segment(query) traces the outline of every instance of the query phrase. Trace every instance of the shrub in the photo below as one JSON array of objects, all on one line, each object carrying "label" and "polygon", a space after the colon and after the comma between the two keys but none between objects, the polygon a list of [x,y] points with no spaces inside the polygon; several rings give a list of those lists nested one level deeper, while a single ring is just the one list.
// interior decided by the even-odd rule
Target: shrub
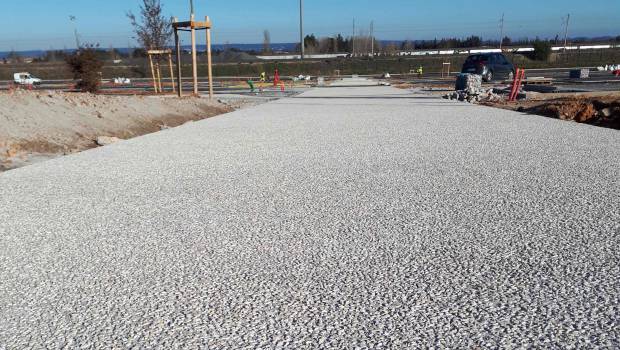
[{"label": "shrub", "polygon": [[552,47],[550,42],[544,40],[536,39],[533,43],[533,44],[534,51],[532,57],[534,60],[541,61],[548,61],[550,57],[552,51]]},{"label": "shrub", "polygon": [[98,91],[101,81],[100,73],[103,67],[103,62],[99,59],[96,48],[91,47],[87,47],[81,49],[70,55],[66,56],[66,62],[69,66],[74,76],[74,78],[80,80],[79,81],[76,87],[85,92],[91,92],[93,93]]}]

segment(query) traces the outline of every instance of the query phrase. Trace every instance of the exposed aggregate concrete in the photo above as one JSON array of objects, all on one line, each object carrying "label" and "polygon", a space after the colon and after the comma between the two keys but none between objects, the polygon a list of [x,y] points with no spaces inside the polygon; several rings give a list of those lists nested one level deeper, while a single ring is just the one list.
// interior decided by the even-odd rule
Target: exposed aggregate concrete
[{"label": "exposed aggregate concrete", "polygon": [[322,89],[93,150],[0,174],[0,348],[90,348],[337,349],[464,348],[620,348],[620,132],[506,111],[446,101],[384,87],[335,87]]}]

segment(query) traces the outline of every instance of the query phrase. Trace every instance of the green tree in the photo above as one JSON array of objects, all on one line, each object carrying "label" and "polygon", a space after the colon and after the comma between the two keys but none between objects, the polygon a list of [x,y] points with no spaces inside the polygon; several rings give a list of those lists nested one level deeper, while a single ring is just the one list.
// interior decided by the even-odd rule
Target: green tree
[{"label": "green tree", "polygon": [[337,52],[346,52],[347,50],[347,41],[343,38],[341,34],[338,34],[336,38],[336,48]]},{"label": "green tree", "polygon": [[415,47],[415,45],[413,41],[409,40],[406,40],[401,43],[401,48],[400,46],[401,51],[410,51],[414,49]]},{"label": "green tree", "polygon": [[145,49],[141,48],[136,48],[132,50],[131,54],[132,58],[143,58],[147,57],[147,52]]},{"label": "green tree", "polygon": [[99,58],[100,54],[94,46],[90,45],[87,45],[65,58],[66,62],[69,66],[74,76],[74,78],[79,80],[77,87],[84,92],[89,92],[94,93],[98,91],[101,81],[101,77],[100,73],[104,63]]},{"label": "green tree", "polygon": [[270,33],[268,30],[264,30],[263,34],[264,34],[263,46],[263,50],[262,52],[263,54],[267,54],[271,53],[271,38]]},{"label": "green tree", "polygon": [[7,58],[13,62],[22,62],[23,59],[21,55],[20,54],[13,50],[11,50],[7,56]]},{"label": "green tree", "polygon": [[465,40],[463,44],[464,47],[480,47],[482,44],[482,40],[480,37],[473,35],[472,35]]},{"label": "green tree", "polygon": [[312,48],[318,46],[318,41],[314,34],[309,34],[311,35],[307,35],[304,39],[304,47],[307,48]]},{"label": "green tree", "polygon": [[539,61],[548,61],[551,55],[552,50],[552,46],[550,42],[545,40],[541,40],[537,37],[532,44],[534,49],[533,55],[533,59]]}]

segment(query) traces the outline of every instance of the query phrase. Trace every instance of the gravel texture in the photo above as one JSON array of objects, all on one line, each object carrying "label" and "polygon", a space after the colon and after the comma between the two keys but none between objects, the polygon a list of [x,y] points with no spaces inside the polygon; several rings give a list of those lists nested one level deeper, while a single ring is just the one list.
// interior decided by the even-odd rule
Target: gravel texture
[{"label": "gravel texture", "polygon": [[330,87],[96,149],[0,174],[0,349],[51,348],[374,349],[424,348],[620,348],[620,132],[608,129],[437,99],[387,87]]}]

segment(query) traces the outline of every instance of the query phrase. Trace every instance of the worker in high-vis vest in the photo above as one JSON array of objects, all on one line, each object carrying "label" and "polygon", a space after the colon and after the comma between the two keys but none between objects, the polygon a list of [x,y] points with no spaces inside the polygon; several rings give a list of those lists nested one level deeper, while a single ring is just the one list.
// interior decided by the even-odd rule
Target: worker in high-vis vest
[{"label": "worker in high-vis vest", "polygon": [[416,70],[416,74],[417,73],[419,77],[422,77],[423,73],[423,68],[422,66],[418,66],[420,67]]}]

